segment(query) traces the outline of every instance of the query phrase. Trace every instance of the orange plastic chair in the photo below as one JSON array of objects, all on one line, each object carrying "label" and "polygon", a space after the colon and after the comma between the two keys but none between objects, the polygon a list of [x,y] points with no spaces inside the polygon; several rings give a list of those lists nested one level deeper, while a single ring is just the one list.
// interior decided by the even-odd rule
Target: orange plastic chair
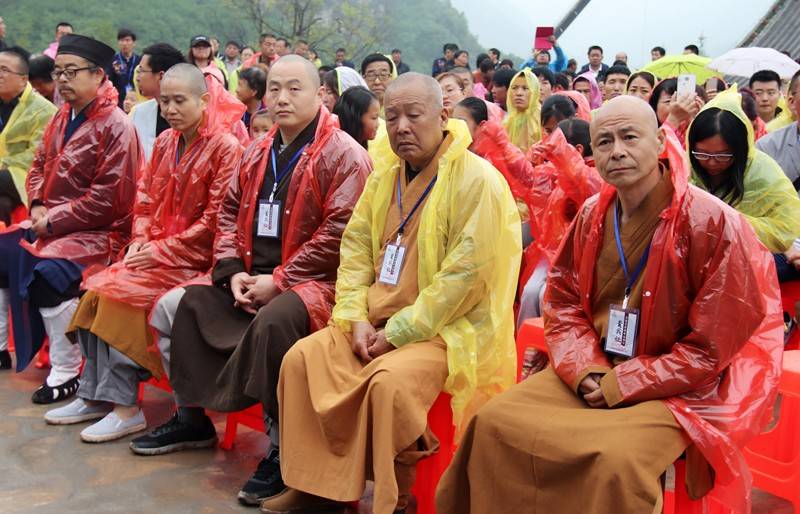
[{"label": "orange plastic chair", "polygon": [[223,439],[218,446],[225,450],[231,450],[234,446],[237,434],[238,425],[241,424],[259,432],[264,432],[265,428],[263,418],[263,408],[261,404],[257,404],[244,410],[230,413],[227,414],[225,431]]},{"label": "orange plastic chair", "polygon": [[781,393],[779,418],[775,426],[755,438],[744,450],[745,457],[753,475],[754,486],[771,494],[790,501],[793,505],[795,512],[800,512],[800,441],[797,436],[800,426],[800,350],[791,350],[783,353],[783,371],[779,387]]}]

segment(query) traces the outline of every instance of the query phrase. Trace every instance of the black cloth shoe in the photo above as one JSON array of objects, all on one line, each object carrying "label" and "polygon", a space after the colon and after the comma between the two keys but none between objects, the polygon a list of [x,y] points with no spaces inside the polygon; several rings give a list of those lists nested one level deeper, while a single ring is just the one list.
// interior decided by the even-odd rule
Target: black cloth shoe
[{"label": "black cloth shoe", "polygon": [[50,387],[46,382],[35,391],[32,396],[32,402],[36,404],[49,404],[65,400],[75,395],[79,386],[79,378],[77,376],[58,386]]},{"label": "black cloth shoe", "polygon": [[194,449],[214,447],[217,442],[216,430],[210,418],[204,415],[201,423],[189,423],[182,419],[176,411],[171,419],[156,428],[149,434],[133,439],[129,446],[133,453],[140,455],[159,455],[189,449]]},{"label": "black cloth shoe", "polygon": [[8,350],[0,351],[0,370],[12,369],[12,360],[10,354]]},{"label": "black cloth shoe", "polygon": [[273,448],[259,463],[257,469],[254,474],[241,489],[238,494],[238,501],[244,505],[257,506],[264,500],[280,493],[286,488],[281,475],[279,455],[279,449]]}]

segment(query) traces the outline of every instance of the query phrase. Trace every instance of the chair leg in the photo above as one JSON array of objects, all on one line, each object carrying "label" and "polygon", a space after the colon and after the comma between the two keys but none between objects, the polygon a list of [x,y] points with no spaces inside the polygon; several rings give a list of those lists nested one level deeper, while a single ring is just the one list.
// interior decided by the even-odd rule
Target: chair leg
[{"label": "chair leg", "polygon": [[226,415],[226,421],[225,432],[223,440],[219,443],[219,447],[225,450],[232,450],[234,446],[239,422],[238,413],[230,413]]}]

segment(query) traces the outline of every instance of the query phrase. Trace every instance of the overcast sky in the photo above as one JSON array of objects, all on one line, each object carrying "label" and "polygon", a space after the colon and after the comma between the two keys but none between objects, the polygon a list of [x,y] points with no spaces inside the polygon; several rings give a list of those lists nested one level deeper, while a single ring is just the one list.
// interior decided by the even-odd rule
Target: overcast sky
[{"label": "overcast sky", "polygon": [[[716,56],[736,46],[773,4],[773,0],[728,0],[720,3],[691,0],[593,0],[560,38],[559,43],[569,57],[575,57],[581,65],[586,62],[586,51],[591,44],[599,44],[605,49],[605,63],[611,65],[616,51],[627,51],[630,65],[636,68],[648,61],[650,48],[657,45],[665,47],[668,53],[681,53],[685,45],[691,43],[699,44],[701,33],[704,37],[704,55]],[[574,3],[573,0],[494,0],[451,0],[452,4],[467,15],[471,32],[476,34],[481,44],[510,51],[520,56],[529,57],[536,26],[555,26]]]}]

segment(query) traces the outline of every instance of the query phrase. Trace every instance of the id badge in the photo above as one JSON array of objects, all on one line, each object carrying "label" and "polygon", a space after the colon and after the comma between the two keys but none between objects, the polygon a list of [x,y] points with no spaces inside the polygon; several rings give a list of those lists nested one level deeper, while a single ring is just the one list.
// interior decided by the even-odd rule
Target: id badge
[{"label": "id badge", "polygon": [[385,251],[379,279],[381,283],[394,286],[398,284],[406,250],[404,246],[396,244],[388,244]]},{"label": "id badge", "polygon": [[281,202],[271,202],[267,200],[259,200],[259,210],[258,215],[257,236],[262,237],[276,238],[280,237],[280,228],[281,206]]},{"label": "id badge", "polygon": [[634,356],[636,351],[638,332],[638,323],[640,315],[639,309],[626,309],[619,305],[611,305],[609,311],[609,319],[607,333],[605,339],[604,351],[611,354],[630,358]]}]

